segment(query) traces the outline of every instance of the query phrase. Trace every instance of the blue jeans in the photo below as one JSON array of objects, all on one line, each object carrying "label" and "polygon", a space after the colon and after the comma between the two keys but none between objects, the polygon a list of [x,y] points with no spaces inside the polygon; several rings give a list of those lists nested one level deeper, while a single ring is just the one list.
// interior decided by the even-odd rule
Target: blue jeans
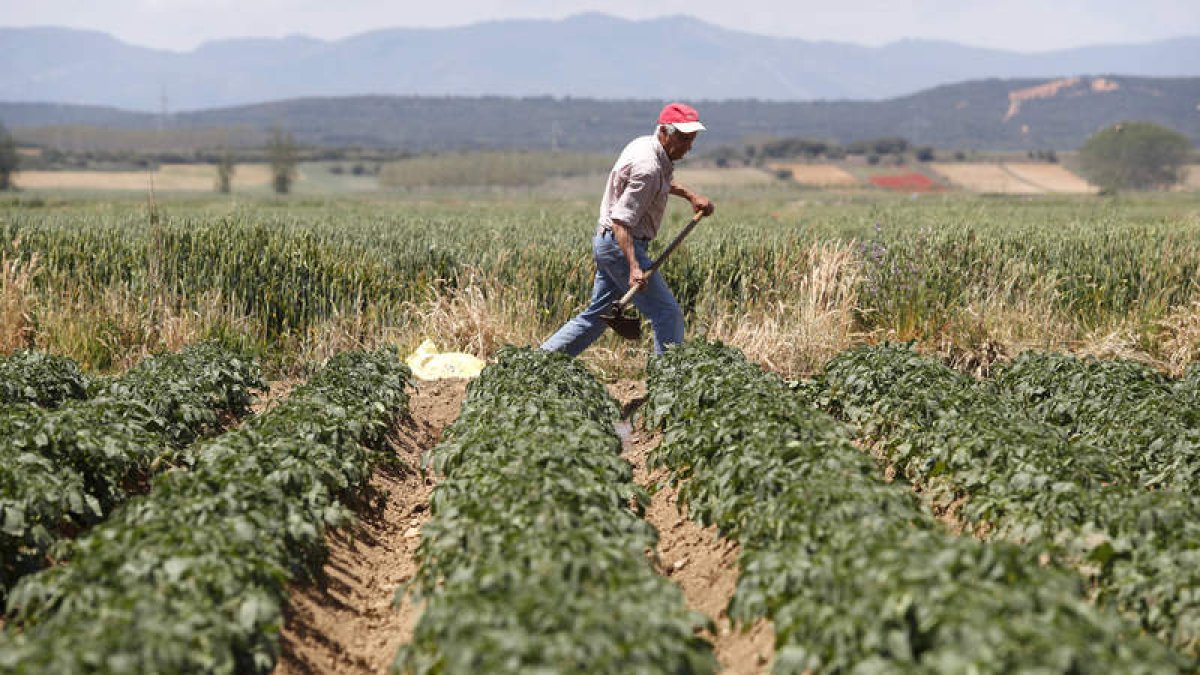
[{"label": "blue jeans", "polygon": [[[606,232],[593,238],[593,252],[597,267],[590,304],[583,312],[566,323],[540,347],[546,351],[560,351],[575,357],[598,339],[608,327],[601,317],[629,288],[629,264],[611,232]],[[655,354],[661,354],[668,345],[682,343],[684,335],[684,318],[678,303],[660,274],[654,273],[642,290],[633,296],[632,303],[653,325]],[[645,242],[634,240],[634,251],[640,266],[644,269],[650,267],[651,261],[647,254]]]}]

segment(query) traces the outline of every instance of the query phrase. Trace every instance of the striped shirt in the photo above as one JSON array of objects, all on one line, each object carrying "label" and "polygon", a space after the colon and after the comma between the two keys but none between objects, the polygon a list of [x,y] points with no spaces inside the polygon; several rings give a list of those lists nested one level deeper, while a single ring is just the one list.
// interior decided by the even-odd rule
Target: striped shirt
[{"label": "striped shirt", "polygon": [[655,238],[661,225],[670,191],[673,174],[673,164],[656,135],[647,135],[635,139],[626,146],[617,159],[610,173],[601,203],[597,234],[612,229],[612,220],[618,220],[627,225],[633,237],[647,241]]}]

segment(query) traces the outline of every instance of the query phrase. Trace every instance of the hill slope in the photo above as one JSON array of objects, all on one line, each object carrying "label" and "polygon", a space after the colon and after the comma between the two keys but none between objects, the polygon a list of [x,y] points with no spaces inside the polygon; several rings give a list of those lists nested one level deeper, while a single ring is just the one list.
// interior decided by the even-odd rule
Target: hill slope
[{"label": "hill slope", "polygon": [[[886,101],[793,103],[746,100],[697,103],[710,130],[702,138],[701,149],[736,143],[755,136],[802,137],[841,142],[898,135],[916,144],[948,148],[1009,150],[1076,149],[1095,131],[1114,122],[1133,119],[1152,121],[1176,129],[1200,142],[1200,78],[1157,79],[1108,76],[1049,80],[985,80],[945,86]],[[179,114],[167,118],[112,109],[48,104],[0,104],[0,118],[24,141],[50,145],[65,136],[60,125],[80,125],[128,130],[165,130],[237,129],[235,145],[260,143],[275,125],[290,130],[300,143],[329,146],[356,146],[422,151],[492,148],[554,148],[611,152],[636,134],[651,132],[661,100],[608,101],[556,98],[374,97],[302,99]]]}]

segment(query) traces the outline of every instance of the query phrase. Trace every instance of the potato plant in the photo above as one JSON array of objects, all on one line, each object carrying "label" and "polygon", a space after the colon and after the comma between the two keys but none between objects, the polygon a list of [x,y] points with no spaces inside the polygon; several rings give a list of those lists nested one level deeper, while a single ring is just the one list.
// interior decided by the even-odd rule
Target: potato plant
[{"label": "potato plant", "polygon": [[31,350],[22,349],[0,359],[0,406],[16,403],[25,403],[46,407],[54,407],[68,400],[86,398],[91,378],[81,371],[77,363],[68,358]]},{"label": "potato plant", "polygon": [[1200,652],[1200,607],[1195,590],[1200,587],[1194,552],[1200,548],[1200,528],[1194,523],[1200,504],[1192,486],[1198,467],[1194,408],[1189,405],[1188,381],[1174,383],[1137,363],[1097,361],[1057,355],[1028,353],[997,369],[993,380],[978,382],[902,345],[879,345],[851,350],[831,360],[824,373],[823,402],[852,422],[896,471],[941,505],[966,498],[956,515],[979,532],[1027,544],[1077,567],[1090,578],[1100,604],[1116,607],[1147,631],[1195,658]]},{"label": "potato plant", "polygon": [[[778,673],[831,672],[970,672],[1148,673],[1181,672],[1188,662],[1114,615],[1089,605],[1081,578],[1057,566],[1042,566],[1034,549],[949,535],[920,504],[906,484],[885,482],[871,457],[851,444],[846,428],[813,407],[779,378],[762,371],[734,351],[719,344],[689,343],[651,361],[646,421],[666,429],[663,441],[650,462],[667,466],[690,516],[704,524],[713,523],[742,544],[741,576],[729,609],[731,617],[746,623],[765,616],[774,623],[778,652],[772,669]],[[857,383],[867,391],[883,385],[865,378]]]},{"label": "potato plant", "polygon": [[[180,352],[150,358],[116,378],[92,381],[87,400],[71,400],[53,410],[20,403],[0,409],[0,596],[21,576],[44,565],[53,542],[100,521],[155,472],[182,461],[192,440],[220,431],[223,416],[234,420],[247,414],[254,390],[265,388],[256,364],[213,344],[189,346]],[[59,362],[53,367],[71,374],[77,372]],[[71,381],[82,384],[83,377]]]},{"label": "potato plant", "polygon": [[9,598],[10,622],[0,638],[0,672],[221,673],[269,672],[275,664],[287,581],[316,575],[324,559],[324,530],[345,523],[350,514],[344,503],[364,488],[391,422],[407,409],[409,371],[392,349],[372,352],[340,354],[284,402],[246,425],[198,445],[188,466],[157,476],[148,495],[131,500],[108,520],[66,547],[65,563],[23,579]]},{"label": "potato plant", "polygon": [[648,496],[632,482],[632,467],[620,457],[620,443],[611,425],[618,412],[614,402],[582,366],[563,355],[507,347],[472,386],[459,418],[447,431],[446,440],[431,453],[430,465],[445,476],[431,496],[431,519],[424,528],[418,554],[422,567],[412,586],[427,604],[412,641],[398,652],[393,670],[406,673],[532,672],[631,673],[710,673],[717,669],[710,645],[694,632],[708,621],[686,610],[680,591],[653,570],[645,554],[655,546],[656,532],[639,514]]}]

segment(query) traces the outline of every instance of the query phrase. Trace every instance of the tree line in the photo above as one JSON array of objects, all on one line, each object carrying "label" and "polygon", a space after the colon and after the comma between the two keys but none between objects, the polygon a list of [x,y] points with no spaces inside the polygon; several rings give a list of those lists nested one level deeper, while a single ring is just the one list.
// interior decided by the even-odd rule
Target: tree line
[{"label": "tree line", "polygon": [[[1187,135],[1151,122],[1130,121],[1109,126],[1088,138],[1079,153],[1080,171],[1089,181],[1107,191],[1168,188],[1182,180],[1186,164],[1194,160],[1195,148]],[[872,165],[884,157],[904,158],[910,155],[918,161],[930,161],[936,158],[932,146],[914,147],[906,138],[891,136],[840,144],[835,142],[798,138],[767,139],[735,145],[721,145],[708,152],[707,156],[720,166],[759,165],[766,161],[798,158],[836,160],[852,156],[864,156]],[[274,192],[285,195],[291,191],[302,152],[292,133],[276,127],[263,149],[263,155],[270,166]],[[0,190],[12,190],[21,159],[12,136],[0,122]],[[216,191],[230,193],[236,169],[236,156],[228,147],[216,155]],[[1057,161],[1054,151],[1038,152],[1034,157],[1046,161]]]}]

